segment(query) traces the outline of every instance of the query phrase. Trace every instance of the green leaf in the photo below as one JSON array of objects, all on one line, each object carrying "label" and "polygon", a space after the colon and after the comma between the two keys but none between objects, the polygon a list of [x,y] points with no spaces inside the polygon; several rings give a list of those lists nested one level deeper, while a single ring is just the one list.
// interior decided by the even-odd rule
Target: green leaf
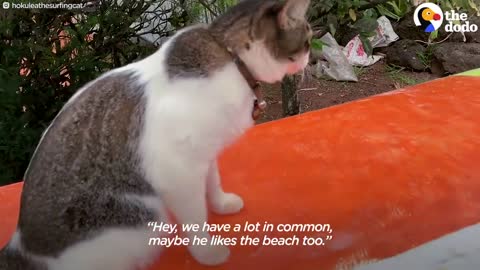
[{"label": "green leaf", "polygon": [[374,8],[369,8],[371,9],[368,9],[364,11],[363,12],[363,17],[373,18],[377,18],[377,13]]},{"label": "green leaf", "polygon": [[377,8],[377,9],[381,15],[391,18],[398,21],[399,19],[400,21],[401,17],[394,13],[389,10],[389,9],[382,5],[378,5]]},{"label": "green leaf", "polygon": [[411,5],[409,0],[399,0],[399,6],[402,12],[402,17],[403,17],[410,11]]},{"label": "green leaf", "polygon": [[361,32],[371,32],[376,30],[378,26],[378,22],[373,18],[368,18],[364,17],[360,19],[353,25],[353,27]]},{"label": "green leaf", "polygon": [[373,32],[363,32],[360,34],[367,38],[373,37],[376,36],[377,32],[376,34],[376,31],[371,31]]},{"label": "green leaf", "polygon": [[373,47],[369,39],[365,36],[361,34],[360,35],[359,37],[362,42],[362,43],[364,50],[369,56],[373,54]]},{"label": "green leaf", "polygon": [[429,37],[429,41],[431,42],[435,40],[436,38],[437,40],[438,34],[438,30],[434,30],[436,31],[431,32]]},{"label": "green leaf", "polygon": [[363,6],[366,5],[370,4],[370,2],[366,1],[359,1],[359,4]]},{"label": "green leaf", "polygon": [[319,39],[312,39],[312,49],[319,51],[322,51],[324,46],[328,46],[328,45],[324,43],[324,42]]},{"label": "green leaf", "polygon": [[327,25],[329,26],[329,30],[332,36],[335,36],[336,32],[336,29],[334,25],[332,24]]},{"label": "green leaf", "polygon": [[396,2],[387,2],[387,4],[391,6],[393,8],[393,12],[397,15],[401,15],[402,13],[402,12]]},{"label": "green leaf", "polygon": [[454,10],[455,9],[451,2],[450,1],[446,1],[445,4],[446,5],[448,10]]},{"label": "green leaf", "polygon": [[477,5],[477,4],[472,1],[474,0],[468,0],[468,3],[470,7],[471,8],[475,11],[476,11],[477,16],[480,16],[480,10]]},{"label": "green leaf", "polygon": [[327,17],[327,24],[329,28],[330,32],[333,35],[331,36],[335,36],[337,28],[338,28],[338,20],[336,16],[331,14],[328,14]]},{"label": "green leaf", "polygon": [[356,13],[353,9],[350,9],[349,12],[350,18],[353,19],[351,20],[355,22],[357,20]]}]

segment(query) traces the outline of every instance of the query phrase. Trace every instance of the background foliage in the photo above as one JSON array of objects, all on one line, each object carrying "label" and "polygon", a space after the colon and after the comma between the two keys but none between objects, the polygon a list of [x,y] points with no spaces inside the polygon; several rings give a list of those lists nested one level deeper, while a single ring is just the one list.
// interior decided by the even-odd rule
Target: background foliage
[{"label": "background foliage", "polygon": [[[66,10],[0,9],[0,185],[22,180],[30,159],[42,134],[65,103],[77,90],[106,71],[132,62],[151,54],[168,37],[178,29],[197,22],[208,22],[237,1],[231,0],[204,1],[184,0],[103,0],[93,1],[83,10]],[[15,3],[55,2],[59,1],[46,1],[16,0]],[[80,3],[72,0],[63,3]]]},{"label": "background foliage", "polygon": [[[21,180],[28,163],[43,132],[68,99],[83,85],[105,71],[130,63],[151,53],[178,29],[197,22],[209,23],[219,14],[238,1],[233,0],[103,0],[92,1],[90,6],[83,10],[38,10],[20,9],[0,10],[0,185]],[[412,6],[410,0],[313,0],[309,15],[318,37],[329,31],[338,39],[346,30],[358,32],[361,36],[367,51],[372,52],[367,39],[377,27],[376,19],[383,14],[393,20],[399,20],[409,12]],[[439,0],[441,5],[480,13],[474,0]],[[321,44],[315,42],[317,48],[321,48]],[[22,2],[35,2],[31,0],[26,0]],[[76,1],[65,1],[72,4]]]},{"label": "background foliage", "polygon": [[[366,52],[371,55],[373,49],[367,37],[374,36],[374,32],[378,25],[376,21],[380,16],[385,16],[391,20],[398,21],[411,14],[416,3],[430,2],[438,4],[445,11],[454,9],[460,11],[480,16],[479,0],[375,0],[313,0],[309,16],[314,27],[319,29],[320,36],[329,31],[338,41],[344,35],[351,33],[359,34]],[[432,37],[436,36],[435,32]]]}]

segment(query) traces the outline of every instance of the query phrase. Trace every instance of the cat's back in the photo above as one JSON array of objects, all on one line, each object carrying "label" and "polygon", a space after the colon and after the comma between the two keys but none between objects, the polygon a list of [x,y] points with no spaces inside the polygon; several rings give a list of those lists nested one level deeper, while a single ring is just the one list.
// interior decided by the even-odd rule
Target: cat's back
[{"label": "cat's back", "polygon": [[134,74],[127,71],[114,71],[104,75],[79,90],[64,107],[52,122],[50,126],[45,132],[33,156],[25,177],[26,185],[35,183],[36,189],[44,183],[64,177],[68,177],[73,180],[64,179],[65,182],[75,180],[79,184],[90,186],[96,177],[96,173],[103,167],[121,163],[122,159],[132,159],[134,145],[142,124],[143,97],[142,86],[136,82]]},{"label": "cat's back", "polygon": [[[125,207],[122,198],[127,195],[143,196],[153,194],[151,186],[143,180],[141,172],[138,168],[139,160],[136,150],[143,122],[144,99],[142,86],[131,72],[121,70],[107,73],[78,91],[59,113],[45,132],[33,156],[25,175],[25,180],[21,200],[19,227],[27,249],[35,253],[44,254],[55,254],[84,236],[79,232],[69,236],[68,232],[90,230],[107,222],[121,224],[130,222],[120,215]],[[39,234],[36,230],[42,230],[43,234]],[[134,210],[138,213],[144,210]],[[44,235],[51,235],[48,239]]]},{"label": "cat's back", "polygon": [[69,200],[76,194],[85,190],[93,191],[98,190],[114,192],[118,190],[127,190],[130,186],[148,193],[148,187],[140,185],[135,181],[140,177],[135,167],[136,161],[135,144],[142,125],[143,96],[141,86],[136,81],[132,73],[126,72],[111,72],[90,83],[78,92],[63,108],[45,132],[33,156],[25,175],[24,191],[22,195],[22,205],[28,205],[24,210],[23,215],[28,216],[27,212],[39,203],[46,208],[53,207]]}]

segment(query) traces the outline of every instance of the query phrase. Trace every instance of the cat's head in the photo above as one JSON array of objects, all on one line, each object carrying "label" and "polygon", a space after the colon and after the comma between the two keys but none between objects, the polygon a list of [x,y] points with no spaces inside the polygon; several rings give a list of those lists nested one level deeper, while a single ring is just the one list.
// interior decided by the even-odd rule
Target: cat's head
[{"label": "cat's head", "polygon": [[212,25],[212,30],[222,31],[222,39],[245,63],[257,80],[272,83],[282,80],[285,75],[297,73],[303,70],[308,64],[312,34],[311,28],[306,18],[306,13],[311,0],[244,0],[220,17]]}]

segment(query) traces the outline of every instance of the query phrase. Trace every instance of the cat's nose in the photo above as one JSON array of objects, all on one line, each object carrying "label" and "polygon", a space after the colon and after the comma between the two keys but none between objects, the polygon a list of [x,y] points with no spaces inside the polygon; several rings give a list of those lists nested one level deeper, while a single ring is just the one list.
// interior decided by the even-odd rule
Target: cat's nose
[{"label": "cat's nose", "polygon": [[291,75],[301,72],[304,68],[305,69],[308,64],[309,56],[308,54],[295,62],[291,63],[288,64],[287,68],[287,72],[290,76]]},{"label": "cat's nose", "polygon": [[291,75],[298,73],[301,69],[300,65],[296,63],[293,63],[289,65],[287,69],[287,73]]}]

